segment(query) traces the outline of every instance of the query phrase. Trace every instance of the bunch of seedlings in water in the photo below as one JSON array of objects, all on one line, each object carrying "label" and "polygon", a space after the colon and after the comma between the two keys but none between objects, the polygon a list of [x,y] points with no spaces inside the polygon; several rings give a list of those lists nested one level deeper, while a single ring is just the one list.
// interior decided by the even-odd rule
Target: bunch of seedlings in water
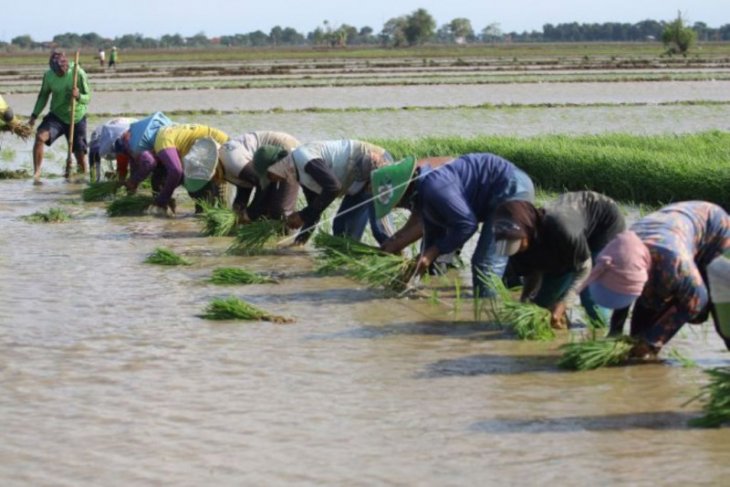
[{"label": "bunch of seedlings in water", "polygon": [[158,247],[146,258],[144,262],[150,264],[170,266],[187,265],[191,265],[191,263],[171,250],[163,247]]},{"label": "bunch of seedlings in water", "polygon": [[558,363],[559,367],[572,370],[591,370],[603,367],[621,365],[627,363],[632,350],[636,343],[633,338],[626,336],[619,337],[595,338],[565,344],[560,347],[564,352]]},{"label": "bunch of seedlings in water", "polygon": [[277,281],[270,277],[243,269],[226,267],[227,268],[215,268],[209,282],[219,285],[236,285],[240,284],[244,285],[249,284],[277,283]]},{"label": "bunch of seedlings in water", "polygon": [[0,131],[6,131],[11,133],[17,136],[23,140],[27,140],[32,134],[33,130],[31,126],[25,123],[21,123],[15,119],[5,125],[0,126]]},{"label": "bunch of seedlings in water", "polygon": [[230,297],[225,299],[217,298],[210,302],[201,316],[202,318],[212,320],[236,320],[259,321],[268,321],[276,323],[291,323],[295,321],[290,318],[271,314],[253,305],[235,297]]},{"label": "bunch of seedlings in water", "polygon": [[715,428],[730,422],[730,367],[720,367],[703,371],[710,377],[710,382],[703,387],[700,393],[687,403],[699,400],[702,402],[704,415],[689,421],[689,426],[708,428]]},{"label": "bunch of seedlings in water", "polygon": [[673,348],[668,352],[668,357],[672,359],[677,361],[681,367],[686,368],[693,368],[697,367],[697,363],[695,361],[681,353],[678,349]]},{"label": "bunch of seedlings in water", "polygon": [[52,208],[45,212],[36,212],[23,218],[28,221],[34,223],[56,223],[67,222],[72,218],[71,215],[61,208]]},{"label": "bunch of seedlings in water", "polygon": [[286,229],[285,221],[280,220],[262,219],[243,225],[237,230],[235,240],[232,245],[228,248],[227,252],[236,255],[254,255],[263,253],[265,251],[264,247],[274,238],[280,236],[285,235]]},{"label": "bunch of seedlings in water", "polygon": [[548,341],[555,338],[555,333],[551,325],[551,315],[550,311],[535,304],[521,301],[513,297],[512,292],[504,284],[501,278],[495,274],[482,275],[478,279],[496,293],[500,300],[491,300],[493,314],[500,326],[511,329],[522,340]]},{"label": "bunch of seedlings in water", "polygon": [[114,199],[107,207],[107,213],[110,217],[127,216],[134,216],[143,215],[153,203],[153,199],[151,196],[134,194]]},{"label": "bunch of seedlings in water", "polygon": [[233,234],[235,230],[237,222],[237,215],[233,210],[223,207],[217,204],[212,204],[201,199],[198,203],[204,212],[200,215],[204,222],[203,234],[207,236],[229,236]]},{"label": "bunch of seedlings in water", "polygon": [[23,169],[19,169],[17,170],[0,170],[0,180],[15,179],[27,179],[31,177],[27,170]]},{"label": "bunch of seedlings in water", "polygon": [[383,252],[378,248],[355,241],[347,237],[334,236],[323,232],[318,232],[314,238],[314,246],[319,250],[317,271],[322,274],[343,273],[348,276],[372,287],[381,287],[394,292],[401,292],[406,289],[415,272],[416,266],[416,260],[393,254]]},{"label": "bunch of seedlings in water", "polygon": [[121,186],[118,181],[110,180],[112,181],[92,182],[82,191],[82,200],[88,202],[102,201],[114,197]]}]

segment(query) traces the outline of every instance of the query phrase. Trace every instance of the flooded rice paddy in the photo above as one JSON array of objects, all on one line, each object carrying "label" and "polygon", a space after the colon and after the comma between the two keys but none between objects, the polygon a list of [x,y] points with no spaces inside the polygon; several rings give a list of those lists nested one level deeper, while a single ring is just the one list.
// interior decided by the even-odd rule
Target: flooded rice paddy
[{"label": "flooded rice paddy", "polygon": [[[0,482],[4,485],[438,485],[627,483],[633,485],[722,484],[728,473],[729,438],[725,430],[690,430],[686,421],[698,415],[698,404],[684,405],[705,381],[701,368],[728,364],[728,355],[710,325],[688,327],[667,346],[696,361],[699,367],[685,368],[665,355],[661,363],[574,373],[557,369],[558,345],[570,339],[566,334],[553,343],[522,343],[490,324],[472,320],[466,300],[455,314],[452,301],[435,304],[429,299],[389,299],[346,278],[317,276],[310,249],[284,250],[274,256],[240,257],[224,255],[229,239],[203,238],[188,200],[174,220],[151,216],[109,219],[102,203],[81,203],[81,185],[51,178],[39,187],[26,180],[0,182],[0,419],[4,438],[0,446]],[[546,109],[537,116],[531,110],[448,110],[443,124],[451,134],[491,128],[502,133],[580,131],[631,131],[664,117],[666,133],[681,114],[692,113],[698,129],[728,129],[723,106]],[[354,135],[371,137],[440,135],[439,112],[297,113],[188,117],[235,133],[258,129],[288,130],[303,140]],[[197,317],[212,298],[233,295],[273,312],[297,318],[296,324],[210,322]],[[281,284],[220,288],[206,282],[214,267],[237,266],[278,275]],[[162,92],[136,95],[99,94],[92,111],[168,109]],[[142,264],[145,257],[157,246],[169,247],[194,262],[190,267],[163,268]],[[30,145],[3,137],[3,168],[28,167]],[[60,206],[75,216],[70,223],[46,225],[27,223],[22,216]],[[318,93],[311,101],[265,97],[261,106],[311,106],[328,96]],[[236,91],[209,93],[225,109],[246,105]],[[62,172],[63,146],[58,142],[44,166],[50,174]],[[172,93],[174,108],[193,108],[196,98],[189,93]],[[346,101],[378,102],[368,90]],[[671,94],[652,93],[652,101]],[[638,96],[625,85],[626,97]],[[582,96],[569,90],[562,97]]]}]

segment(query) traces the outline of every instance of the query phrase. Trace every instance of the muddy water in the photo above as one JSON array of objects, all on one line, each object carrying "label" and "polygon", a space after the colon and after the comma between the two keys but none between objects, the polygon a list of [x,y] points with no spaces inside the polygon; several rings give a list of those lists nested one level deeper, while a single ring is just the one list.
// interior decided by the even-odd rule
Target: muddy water
[{"label": "muddy water", "polygon": [[[685,82],[567,83],[480,85],[391,86],[311,88],[284,88],[174,91],[100,92],[94,94],[90,110],[103,113],[128,113],[138,107],[148,107],[152,110],[205,110],[210,109],[231,111],[242,110],[296,110],[314,107],[332,109],[361,108],[470,106],[484,104],[581,104],[662,103],[680,101],[730,101],[730,81],[689,81]],[[36,94],[16,94],[8,99],[18,113],[30,113],[36,98]]]},{"label": "muddy water", "polygon": [[[698,369],[685,369],[672,362],[571,374],[556,369],[557,344],[521,343],[484,324],[454,319],[449,308],[418,300],[388,300],[345,279],[316,277],[307,251],[260,257],[225,257],[226,239],[201,238],[188,201],[176,220],[152,217],[108,219],[101,204],[78,203],[81,185],[51,179],[38,188],[25,181],[0,181],[0,420],[4,437],[0,445],[0,482],[4,485],[437,485],[629,483],[633,485],[724,483],[730,442],[726,431],[688,430],[686,420],[697,415],[697,405],[682,406],[705,379]],[[297,324],[210,322],[196,317],[213,297],[238,295],[274,313],[297,317]],[[694,327],[670,344],[705,367],[729,363],[727,354],[711,330]],[[278,273],[282,284],[222,288],[204,282],[215,266],[237,266]],[[194,262],[189,268],[159,268],[141,263],[156,246],[168,246]],[[28,224],[21,216],[60,205],[75,216],[71,223],[50,225]]]}]

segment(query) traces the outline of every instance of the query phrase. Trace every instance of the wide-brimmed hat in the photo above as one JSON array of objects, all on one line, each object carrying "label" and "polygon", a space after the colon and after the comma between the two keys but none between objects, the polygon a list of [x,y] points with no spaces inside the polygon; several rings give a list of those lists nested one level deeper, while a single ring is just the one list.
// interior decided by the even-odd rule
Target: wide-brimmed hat
[{"label": "wide-brimmed hat", "polygon": [[371,183],[374,200],[375,213],[377,218],[382,218],[390,212],[401,200],[407,189],[416,167],[416,158],[413,156],[409,156],[395,163],[384,166],[371,172]]},{"label": "wide-brimmed hat", "polygon": [[279,145],[264,145],[255,151],[253,158],[254,169],[259,178],[259,182],[262,188],[265,188],[270,182],[268,175],[268,168],[275,164],[288,155],[288,151]]},{"label": "wide-brimmed hat", "polygon": [[219,144],[212,138],[208,137],[204,137],[196,140],[187,154],[183,157],[184,185],[186,189],[189,193],[194,193],[199,191],[205,187],[213,178],[215,174],[218,161],[218,154]]}]

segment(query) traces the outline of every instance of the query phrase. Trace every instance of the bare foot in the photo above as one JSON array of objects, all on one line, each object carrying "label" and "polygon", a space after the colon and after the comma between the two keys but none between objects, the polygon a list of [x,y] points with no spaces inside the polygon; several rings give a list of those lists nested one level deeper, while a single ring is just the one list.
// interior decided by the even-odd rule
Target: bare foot
[{"label": "bare foot", "polygon": [[41,177],[34,177],[33,184],[34,185],[38,186],[43,184],[43,183],[40,178]]}]

